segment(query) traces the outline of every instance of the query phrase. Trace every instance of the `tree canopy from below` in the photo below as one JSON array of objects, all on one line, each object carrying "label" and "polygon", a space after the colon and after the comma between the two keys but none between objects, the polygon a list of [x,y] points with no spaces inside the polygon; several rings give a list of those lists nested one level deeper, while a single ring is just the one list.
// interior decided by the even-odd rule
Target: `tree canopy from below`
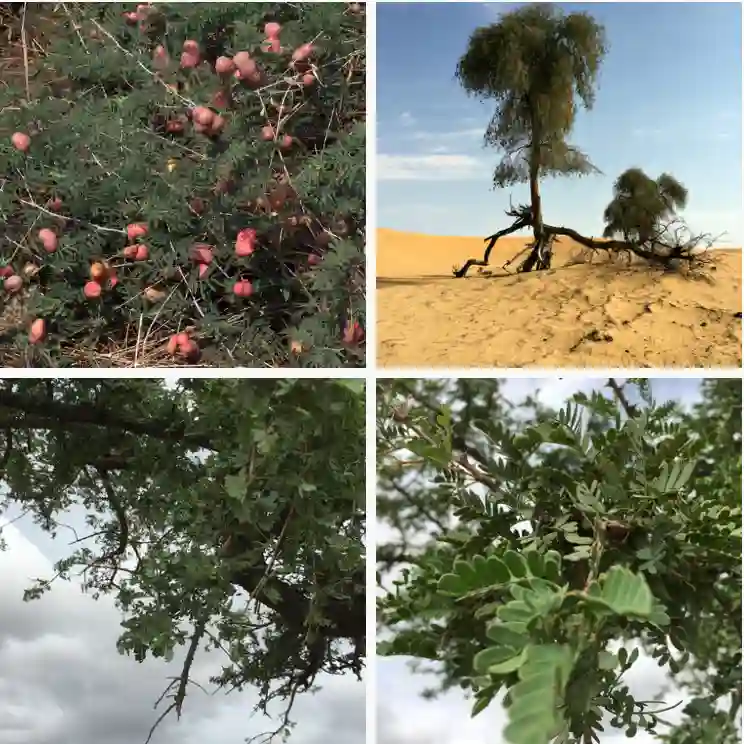
[{"label": "tree canopy from below", "polygon": [[[702,380],[702,400],[690,408],[677,401],[656,402],[650,380],[607,381],[606,391],[573,394],[560,411],[548,409],[534,395],[521,401],[504,397],[501,380],[387,380],[378,384],[378,515],[393,537],[376,548],[383,593],[377,609],[384,637],[377,650],[383,655],[402,655],[427,664],[439,675],[442,690],[458,686],[474,699],[473,715],[503,700],[510,720],[503,734],[508,744],[586,744],[599,741],[605,727],[620,728],[631,738],[644,729],[672,744],[738,742],[741,695],[741,379]],[[638,660],[640,649],[655,660],[688,699],[681,722],[672,723],[667,714],[681,702],[639,700],[622,677]]]},{"label": "tree canopy from below", "polygon": [[285,713],[275,734],[289,732],[289,713],[296,695],[311,688],[319,673],[363,675],[365,634],[365,485],[364,382],[355,380],[181,380],[171,384],[153,380],[34,380],[7,380],[0,383],[0,427],[2,435],[0,514],[14,504],[55,537],[70,510],[84,510],[87,532],[77,535],[69,556],[55,566],[56,573],[26,590],[25,600],[38,599],[58,581],[75,577],[96,597],[110,593],[125,616],[118,649],[140,661],[149,656],[171,660],[178,645],[187,647],[184,669],[166,690],[170,704],[160,715],[183,708],[192,660],[198,650],[219,650],[228,659],[220,676],[210,681],[226,690],[257,687],[261,712],[273,700],[285,701]]}]

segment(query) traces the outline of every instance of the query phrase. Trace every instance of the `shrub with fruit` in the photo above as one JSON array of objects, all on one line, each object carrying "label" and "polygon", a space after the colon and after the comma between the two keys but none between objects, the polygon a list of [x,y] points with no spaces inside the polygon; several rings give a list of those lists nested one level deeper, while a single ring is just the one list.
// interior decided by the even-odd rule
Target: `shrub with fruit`
[{"label": "shrub with fruit", "polygon": [[21,76],[0,90],[0,267],[3,306],[23,304],[15,332],[2,340],[19,350],[32,343],[50,365],[90,363],[90,349],[126,364],[201,363],[224,366],[360,366],[364,361],[365,89],[365,7],[357,3],[273,3],[120,5],[108,3],[58,5],[59,29],[30,63],[34,72],[28,86]]}]

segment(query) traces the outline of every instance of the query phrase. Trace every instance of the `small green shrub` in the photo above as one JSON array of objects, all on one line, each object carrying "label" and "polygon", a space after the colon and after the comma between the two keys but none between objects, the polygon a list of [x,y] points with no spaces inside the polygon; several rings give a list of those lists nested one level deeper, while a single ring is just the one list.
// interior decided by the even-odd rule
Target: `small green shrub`
[{"label": "small green shrub", "polygon": [[[0,264],[23,278],[24,286],[11,301],[4,292],[5,314],[16,312],[12,347],[27,350],[30,321],[44,319],[46,334],[34,361],[55,365],[103,363],[153,364],[183,361],[225,366],[358,366],[364,363],[365,83],[365,20],[362,8],[341,3],[164,4],[134,7],[108,3],[62,5],[55,31],[41,58],[34,61],[28,99],[24,75],[0,90],[0,220],[6,225],[0,238]],[[260,72],[254,79],[215,72],[216,59],[247,51]],[[171,335],[186,332],[200,350],[169,356],[165,347]],[[89,299],[83,294],[94,264],[103,263],[100,298]],[[254,252],[236,256],[236,239],[255,230]],[[272,45],[263,31],[267,21],[281,24],[280,41]],[[127,245],[147,245],[146,260],[126,256]],[[31,141],[25,153],[13,145],[12,133],[27,134]],[[129,239],[127,224],[146,224],[147,234]],[[312,43],[310,57],[293,61],[293,51]],[[236,296],[236,282],[249,283],[250,296]],[[214,129],[198,123],[206,115],[201,107],[209,107]],[[56,241],[46,233],[47,253],[38,231],[53,230]],[[198,47],[197,59],[187,50]]]}]

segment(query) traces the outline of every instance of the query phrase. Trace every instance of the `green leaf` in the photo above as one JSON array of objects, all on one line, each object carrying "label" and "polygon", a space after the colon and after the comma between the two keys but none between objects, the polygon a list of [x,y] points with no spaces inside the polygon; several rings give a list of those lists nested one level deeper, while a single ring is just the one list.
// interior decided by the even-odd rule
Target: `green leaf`
[{"label": "green leaf", "polygon": [[439,593],[450,596],[458,597],[467,593],[468,589],[460,576],[452,573],[448,573],[443,575],[439,580],[437,586]]},{"label": "green leaf", "polygon": [[247,475],[247,471],[243,468],[238,473],[227,475],[224,480],[224,486],[227,493],[228,497],[236,501],[240,502],[244,501],[246,497]]},{"label": "green leaf", "polygon": [[616,614],[643,617],[649,617],[654,609],[653,595],[643,576],[639,574],[634,574],[624,567],[614,566],[601,578],[601,596],[586,597],[593,602],[601,602]]},{"label": "green leaf", "polygon": [[489,639],[498,645],[518,649],[522,649],[529,642],[529,636],[521,633],[518,633],[511,629],[506,627],[500,622],[496,621],[489,624],[486,633]]},{"label": "green leaf", "polygon": [[515,652],[515,649],[501,646],[493,646],[485,649],[476,654],[474,658],[473,665],[476,672],[480,674],[485,674],[490,673],[492,667],[509,660],[522,652]]},{"label": "green leaf", "polygon": [[482,694],[476,697],[476,700],[471,711],[471,718],[475,717],[480,713],[487,708],[492,701],[494,697],[494,693],[492,692],[489,694]]},{"label": "green leaf", "polygon": [[502,559],[512,576],[516,578],[523,578],[527,576],[527,563],[523,555],[512,550],[508,550],[503,553]]}]

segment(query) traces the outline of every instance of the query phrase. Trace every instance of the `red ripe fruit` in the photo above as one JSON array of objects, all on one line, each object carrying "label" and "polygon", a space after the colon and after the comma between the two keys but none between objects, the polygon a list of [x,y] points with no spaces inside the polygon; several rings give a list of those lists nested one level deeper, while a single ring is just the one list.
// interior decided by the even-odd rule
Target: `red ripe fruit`
[{"label": "red ripe fruit", "polygon": [[25,152],[29,149],[31,140],[28,134],[21,132],[15,132],[11,137],[11,142],[14,147],[21,152]]},{"label": "red ripe fruit", "polygon": [[247,280],[241,280],[234,283],[233,291],[236,296],[246,298],[252,295],[253,291],[253,287],[251,282]]},{"label": "red ripe fruit", "polygon": [[269,39],[278,39],[281,29],[281,24],[274,22],[269,22],[265,24],[264,32],[265,36]]},{"label": "red ripe fruit", "polygon": [[87,299],[96,299],[100,298],[102,291],[101,285],[95,281],[88,281],[85,285],[83,290],[84,294]]},{"label": "red ripe fruit", "polygon": [[205,244],[196,244],[191,251],[191,257],[194,262],[202,264],[210,264],[213,259],[213,253],[212,246]]},{"label": "red ripe fruit", "polygon": [[29,335],[29,341],[32,345],[38,343],[44,340],[46,336],[46,325],[44,319],[36,319],[31,325]]},{"label": "red ripe fruit", "polygon": [[148,231],[147,225],[143,223],[129,223],[126,228],[129,241],[135,240],[140,237],[147,235]]},{"label": "red ripe fruit", "polygon": [[215,70],[217,74],[224,75],[228,75],[232,73],[235,69],[235,64],[233,60],[229,57],[225,56],[219,56],[215,62]]},{"label": "red ripe fruit", "polygon": [[255,249],[255,243],[257,235],[256,230],[252,228],[245,228],[239,232],[236,239],[235,252],[238,257],[245,257],[251,255]]}]

